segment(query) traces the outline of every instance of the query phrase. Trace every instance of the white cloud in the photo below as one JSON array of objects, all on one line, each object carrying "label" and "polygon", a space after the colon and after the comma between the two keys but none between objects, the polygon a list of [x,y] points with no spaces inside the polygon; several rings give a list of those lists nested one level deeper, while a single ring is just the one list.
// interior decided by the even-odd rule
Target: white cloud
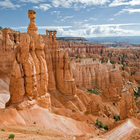
[{"label": "white cloud", "polygon": [[127,24],[112,24],[96,25],[91,25],[87,24],[83,25],[82,29],[78,29],[74,30],[75,29],[71,30],[73,29],[66,30],[62,28],[59,28],[57,29],[59,37],[60,36],[65,36],[82,37],[98,37],[115,36],[136,36],[140,35],[140,31],[130,30],[121,28],[121,26],[139,25],[140,25],[140,22],[139,24],[137,23],[129,23]]},{"label": "white cloud", "polygon": [[74,21],[73,23],[76,25],[81,26],[83,22],[84,21]]},{"label": "white cloud", "polygon": [[87,22],[92,20],[96,21],[98,19],[94,18],[88,18],[90,19],[85,19],[84,22]]},{"label": "white cloud", "polygon": [[[138,31],[127,29],[122,28],[122,26],[123,26],[140,25],[140,23],[129,23],[125,24],[108,24],[96,25],[92,25],[86,24],[82,26],[80,27],[82,28],[77,28],[75,29],[71,26],[38,26],[38,29],[40,30],[44,29],[43,30],[49,29],[50,30],[57,30],[58,32],[58,36],[64,36],[81,37],[98,37],[115,36],[140,36],[140,31]],[[27,27],[25,26],[21,27],[10,27],[13,29],[18,30],[27,29]]]},{"label": "white cloud", "polygon": [[108,5],[111,7],[112,7],[124,5],[130,5],[131,6],[140,5],[140,0],[133,0],[129,1],[125,0],[115,0],[110,4]]},{"label": "white cloud", "polygon": [[96,21],[98,19],[94,18],[90,18],[90,20],[92,20]]},{"label": "white cloud", "polygon": [[80,29],[76,30],[68,29],[70,30],[65,30],[62,28],[58,28],[58,30],[57,31],[59,36],[67,36],[71,37],[69,36],[74,37],[83,37],[81,36],[86,37],[86,30]]},{"label": "white cloud", "polygon": [[93,8],[87,9],[87,11],[91,11],[92,9],[96,9],[94,7]]},{"label": "white cloud", "polygon": [[55,23],[61,23],[57,20],[54,20]]},{"label": "white cloud", "polygon": [[75,16],[67,16],[65,17],[60,20],[61,22],[65,22],[65,21],[74,17]]},{"label": "white cloud", "polygon": [[45,11],[53,7],[49,4],[41,4],[38,6],[33,6],[33,8],[38,9],[44,10]]},{"label": "white cloud", "polygon": [[113,21],[114,19],[115,18],[112,18],[108,19],[108,21]]},{"label": "white cloud", "polygon": [[59,15],[60,13],[60,11],[52,11],[51,14],[54,15],[54,14]]},{"label": "white cloud", "polygon": [[21,5],[15,5],[9,0],[3,0],[5,1],[0,1],[0,6],[2,6],[4,8],[9,8],[15,10],[17,8],[21,7]]},{"label": "white cloud", "polygon": [[125,24],[106,24],[94,25],[84,24],[83,27],[88,27],[86,28],[91,27],[92,27],[92,28],[100,26],[101,27],[107,27],[111,26],[109,27],[117,26],[118,27],[123,26],[127,26],[140,25],[140,23],[127,23]]},{"label": "white cloud", "polygon": [[93,21],[92,22],[94,21],[92,20],[96,21],[98,19],[94,18],[91,17],[91,18],[79,21],[75,21],[73,22],[75,26],[77,26],[79,28],[86,26],[85,25],[89,26],[89,24],[85,24],[85,22]]},{"label": "white cloud", "polygon": [[112,27],[108,26],[99,26],[95,28],[90,28],[86,31],[88,31],[88,34],[87,35],[91,36],[92,35],[96,35],[96,36],[100,35],[115,36],[125,35],[132,34],[133,31],[131,30],[127,30],[121,29],[121,28],[116,26]]},{"label": "white cloud", "polygon": [[[38,26],[38,29],[45,29],[43,30],[48,29],[52,29],[65,28],[63,29],[67,28],[71,28],[73,26]],[[16,30],[23,29],[27,29],[27,26],[22,26],[20,27],[9,27],[12,29]]]},{"label": "white cloud", "polygon": [[71,28],[73,26],[38,26],[38,29],[54,29],[63,28],[64,29]]},{"label": "white cloud", "polygon": [[133,0],[128,3],[133,6],[138,5],[140,5],[140,0]]},{"label": "white cloud", "polygon": [[140,12],[140,9],[135,9],[130,8],[126,9],[123,9],[116,14],[114,15],[116,16],[121,14],[127,12],[130,14],[138,12]]},{"label": "white cloud", "polygon": [[49,0],[51,1],[53,6],[55,7],[59,7],[68,8],[74,7],[75,9],[80,8],[85,8],[86,6],[99,5],[103,5],[109,2],[109,0]]},{"label": "white cloud", "polygon": [[[25,3],[35,3],[35,4],[39,3],[41,5],[36,6],[32,6],[37,9],[41,9],[45,11],[52,7],[52,6],[55,7],[71,8],[75,8],[75,10],[79,10],[81,8],[86,8],[88,6],[99,5],[103,5],[109,2],[111,0],[19,0],[20,2]],[[15,4],[14,4],[9,0],[1,0],[0,2],[0,6],[5,7],[3,8],[8,8],[15,9],[21,7],[21,5]],[[41,3],[41,2],[45,2],[48,1],[52,4]],[[90,8],[90,10],[93,9],[95,8]]]},{"label": "white cloud", "polygon": [[69,19],[75,17],[73,16],[67,16],[62,19]]},{"label": "white cloud", "polygon": [[126,2],[126,0],[115,0],[110,4],[108,5],[111,7],[112,7],[124,5],[129,5],[129,2]]},{"label": "white cloud", "polygon": [[35,3],[44,2],[46,0],[19,0],[22,2]]}]

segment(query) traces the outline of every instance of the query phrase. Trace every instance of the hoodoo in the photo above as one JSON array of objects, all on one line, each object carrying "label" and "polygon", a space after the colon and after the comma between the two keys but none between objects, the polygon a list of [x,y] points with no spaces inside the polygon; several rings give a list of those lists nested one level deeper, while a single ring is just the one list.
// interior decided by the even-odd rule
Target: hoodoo
[{"label": "hoodoo", "polygon": [[[106,50],[105,46],[97,45],[86,45],[62,42],[56,40],[57,31],[46,30],[46,35],[42,35],[37,32],[38,29],[35,23],[36,13],[34,10],[29,10],[28,15],[30,22],[26,33],[17,32],[7,28],[0,30],[0,72],[3,74],[0,74],[0,96],[1,100],[0,101],[1,108],[6,105],[5,109],[0,111],[0,122],[2,126],[8,125],[13,126],[13,125],[27,127],[37,127],[55,131],[67,136],[70,135],[67,139],[85,139],[89,139],[89,134],[96,139],[109,139],[109,136],[114,137],[113,133],[118,135],[118,128],[122,127],[127,130],[124,125],[132,126],[140,131],[140,126],[135,124],[138,120],[135,117],[139,118],[139,101],[137,105],[135,103],[133,89],[137,82],[139,82],[138,77],[134,77],[128,68],[121,69],[123,66],[117,63],[112,65],[110,60],[106,63],[101,63],[101,60],[97,59],[82,57],[80,61],[70,60],[70,55],[74,55],[87,53],[100,55],[101,51],[104,56],[103,59],[107,58],[106,55]],[[134,129],[131,129],[129,135],[134,134]],[[10,94],[10,99],[4,96]],[[43,133],[45,137],[43,131],[36,134],[37,135]],[[126,135],[121,135],[122,140]],[[109,129],[112,129],[107,133],[105,132]],[[121,119],[120,123],[116,122]],[[39,139],[43,139],[40,135]],[[118,126],[117,129],[113,126]]]}]

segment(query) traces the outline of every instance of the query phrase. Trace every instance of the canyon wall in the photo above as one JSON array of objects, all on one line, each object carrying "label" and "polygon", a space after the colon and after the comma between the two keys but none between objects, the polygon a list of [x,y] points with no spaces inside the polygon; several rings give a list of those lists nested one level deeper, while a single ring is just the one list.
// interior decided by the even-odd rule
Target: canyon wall
[{"label": "canyon wall", "polygon": [[35,11],[29,10],[28,15],[30,19],[30,24],[29,24],[27,33],[20,33],[20,37],[19,42],[20,42],[16,50],[13,51],[15,56],[12,69],[11,71],[10,88],[10,99],[6,106],[8,106],[12,105],[18,107],[16,108],[20,109],[33,106],[35,104],[46,108],[50,111],[51,107],[50,94],[48,93],[55,93],[57,90],[62,93],[66,96],[70,98],[74,96],[76,92],[76,89],[75,80],[72,75],[70,71],[70,66],[68,60],[68,53],[57,48],[56,33],[56,31],[46,31],[46,36],[44,37],[37,33],[37,27],[35,23],[35,19],[36,15]]},{"label": "canyon wall", "polygon": [[90,44],[86,45],[80,43],[76,44],[71,42],[67,42],[61,41],[59,39],[58,44],[58,48],[61,48],[69,52],[69,55],[73,55],[82,54],[88,53],[97,54],[104,53],[106,50],[105,46],[96,44],[94,45],[88,45]]},{"label": "canyon wall", "polygon": [[6,28],[1,31],[0,29],[0,71],[4,73],[10,73],[10,72],[12,69],[13,64],[15,57],[15,52],[17,47],[19,43],[19,34],[18,32],[14,32],[8,33],[8,29]]},{"label": "canyon wall", "polygon": [[[133,99],[132,86],[131,88],[127,87],[127,93],[124,93],[123,89],[126,87],[126,82],[130,80],[127,68],[125,71],[120,70],[121,66],[117,64],[113,65],[109,61],[106,63],[102,63],[98,60],[93,61],[93,59],[81,59],[81,63],[69,62],[68,51],[70,55],[71,54],[92,53],[96,53],[100,54],[102,49],[103,53],[105,50],[104,46],[85,46],[78,44],[81,47],[73,46],[76,44],[73,44],[68,47],[68,43],[61,42],[56,41],[56,31],[50,31],[46,30],[46,35],[41,35],[37,33],[37,27],[35,23],[36,12],[32,10],[28,10],[28,15],[30,22],[27,33],[19,33],[12,31],[8,29],[3,29],[0,33],[0,45],[2,55],[0,57],[4,58],[5,63],[1,61],[0,65],[2,65],[1,70],[11,74],[10,81],[10,99],[6,106],[15,107],[19,110],[22,110],[26,108],[30,108],[37,105],[46,109],[51,113],[51,108],[57,114],[66,116],[71,117],[75,119],[85,121],[88,117],[88,120],[93,120],[86,114],[90,114],[94,116],[99,116],[113,119],[116,114],[118,115],[121,114],[121,119],[124,119],[130,116],[134,116],[136,111],[135,103]],[[96,95],[86,92],[88,90],[98,90],[103,93]],[[61,47],[62,43],[66,44],[66,47]],[[122,111],[126,107],[126,112]],[[61,111],[56,111],[57,109],[61,109]],[[124,98],[128,95],[126,94],[130,95],[126,98]],[[130,114],[129,110],[132,110]],[[4,65],[7,63],[9,65]],[[115,106],[113,105],[115,102]]]}]

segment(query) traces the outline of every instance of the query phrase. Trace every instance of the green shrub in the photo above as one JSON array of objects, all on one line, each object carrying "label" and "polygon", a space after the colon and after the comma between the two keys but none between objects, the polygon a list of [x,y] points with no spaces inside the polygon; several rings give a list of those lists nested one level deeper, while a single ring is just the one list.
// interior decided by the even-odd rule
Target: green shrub
[{"label": "green shrub", "polygon": [[8,138],[9,139],[14,140],[15,136],[14,134],[10,134]]},{"label": "green shrub", "polygon": [[110,61],[111,64],[115,64],[115,62],[114,61]]},{"label": "green shrub", "polygon": [[100,54],[102,57],[103,50],[104,49],[101,49]]},{"label": "green shrub", "polygon": [[115,103],[112,104],[115,106]]},{"label": "green shrub", "polygon": [[122,69],[123,71],[125,66],[126,68],[126,65],[122,63],[123,65]]},{"label": "green shrub", "polygon": [[139,59],[139,56],[136,54],[137,59]]},{"label": "green shrub", "polygon": [[87,92],[92,93],[97,95],[101,93],[100,91],[96,90],[87,90]]},{"label": "green shrub", "polygon": [[97,119],[96,122],[96,123],[98,126],[98,128],[104,128],[104,126],[102,122]]},{"label": "green shrub", "polygon": [[131,75],[135,75],[136,71],[133,71]]},{"label": "green shrub", "polygon": [[120,120],[120,116],[116,115],[115,114],[114,118],[117,122],[118,121]]},{"label": "green shrub", "polygon": [[108,125],[105,125],[104,128],[106,130],[108,130]]},{"label": "green shrub", "polygon": [[104,125],[101,121],[100,122],[98,118],[96,121],[96,126],[97,124],[98,128],[105,128],[103,129],[108,130],[108,125]]},{"label": "green shrub", "polygon": [[72,57],[70,60],[70,63],[73,59]]},{"label": "green shrub", "polygon": [[1,131],[6,131],[3,129],[1,129]]},{"label": "green shrub", "polygon": [[98,88],[96,79],[93,79],[94,89],[94,91],[97,87]]},{"label": "green shrub", "polygon": [[[135,97],[134,100],[136,103],[137,98],[140,97],[139,93],[137,92],[133,89]],[[138,86],[138,88],[139,88],[139,87]]]},{"label": "green shrub", "polygon": [[89,138],[93,138],[95,136],[93,135],[89,135]]},{"label": "green shrub", "polygon": [[36,124],[36,122],[33,123]]},{"label": "green shrub", "polygon": [[79,55],[77,55],[76,58],[81,58],[79,59],[83,58]]},{"label": "green shrub", "polygon": [[80,57],[78,56],[77,54],[76,58]]},{"label": "green shrub", "polygon": [[104,63],[103,59],[101,62],[102,63]]},{"label": "green shrub", "polygon": [[74,57],[74,55],[69,55],[70,57]]}]

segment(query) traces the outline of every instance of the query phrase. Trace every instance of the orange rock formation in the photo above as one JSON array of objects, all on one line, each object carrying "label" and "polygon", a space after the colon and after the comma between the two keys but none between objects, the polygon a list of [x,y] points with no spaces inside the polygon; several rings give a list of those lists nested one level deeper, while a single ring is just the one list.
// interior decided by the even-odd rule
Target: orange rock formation
[{"label": "orange rock formation", "polygon": [[[126,83],[122,81],[124,76],[126,82],[129,78],[123,71],[124,75],[117,64],[113,66],[110,62],[101,64],[99,60],[94,61],[91,59],[82,59],[81,63],[77,63],[69,62],[68,52],[63,49],[58,48],[58,43],[56,40],[56,31],[50,31],[46,30],[46,35],[42,36],[37,33],[37,27],[35,23],[36,12],[29,9],[28,14],[29,19],[30,17],[30,22],[27,33],[8,32],[8,29],[3,29],[1,36],[1,41],[5,42],[5,46],[3,50],[3,55],[6,51],[14,54],[14,61],[11,61],[11,65],[14,65],[11,71],[10,86],[10,99],[6,106],[15,106],[19,110],[25,108],[29,108],[37,104],[39,106],[46,108],[49,112],[52,106],[56,108],[63,108],[72,110],[75,109],[80,113],[80,111],[99,116],[113,118],[115,114],[120,114],[118,113],[122,111],[120,106],[126,106],[127,102],[123,101],[124,95],[122,91]],[[77,87],[81,89],[86,89],[90,90],[97,89],[104,93],[96,96],[101,96],[101,98],[105,98],[109,102],[118,104],[117,105],[116,111],[114,111],[112,105],[106,105],[106,103],[103,103],[92,100],[95,96],[91,95],[90,99],[83,91],[79,91]],[[133,110],[131,116],[135,115],[136,108],[132,105],[129,107]],[[134,104],[133,99],[132,92],[130,91],[128,92],[132,95],[128,99],[132,98],[132,104]],[[128,112],[126,112],[125,116],[129,117]],[[89,48],[90,53],[95,53],[95,50],[91,52]],[[65,43],[60,41],[59,41],[59,44]],[[83,52],[89,49],[87,48],[86,48]],[[81,99],[85,97],[85,100]],[[121,104],[118,102],[122,102]]]},{"label": "orange rock formation", "polygon": [[[132,116],[136,116],[136,105],[134,100],[133,85],[131,82],[136,80],[135,76],[131,76],[131,71],[129,68],[121,69],[122,65],[117,64],[112,65],[109,59],[107,63],[102,63],[97,58],[94,62],[92,58],[82,59],[80,63],[75,63],[75,61],[69,61],[68,52],[71,54],[88,53],[100,53],[101,49],[105,50],[104,46],[81,46],[80,43],[78,48],[69,43],[70,47],[65,43],[60,41],[56,42],[56,31],[48,31],[47,29],[45,37],[37,33],[37,27],[35,23],[36,12],[32,10],[28,10],[28,15],[30,22],[27,33],[21,33],[4,29],[0,33],[0,70],[4,73],[10,73],[10,83],[9,87],[10,95],[10,99],[5,106],[9,107],[0,119],[0,121],[4,119],[5,115],[12,117],[8,113],[13,110],[18,121],[16,123],[16,119],[13,119],[13,122],[8,122],[6,119],[3,125],[13,123],[18,125],[21,124],[30,124],[32,117],[35,122],[41,114],[41,117],[39,121],[42,126],[47,127],[47,124],[54,129],[58,130],[59,126],[58,122],[62,119],[66,120],[67,125],[69,126],[68,120],[74,125],[76,132],[74,132],[70,127],[69,134],[81,134],[91,132],[91,129],[96,135],[96,131],[89,124],[95,125],[97,117],[98,118],[103,121],[104,124],[113,125],[115,121],[114,118],[115,115],[120,115],[121,121]],[[101,92],[101,94],[97,95],[87,92],[87,90],[95,91],[97,90]],[[49,118],[54,118],[58,124],[56,127],[50,125],[53,121]],[[50,119],[50,122],[42,123],[46,118]],[[79,129],[80,123],[76,121],[86,122],[80,124],[84,127]],[[65,126],[60,132],[68,133],[68,131],[64,131]],[[60,115],[59,117],[50,113],[51,112]],[[107,56],[104,52],[104,60]],[[70,117],[65,119],[62,116]],[[36,116],[36,111],[39,114]]]},{"label": "orange rock formation", "polygon": [[92,45],[88,45],[90,44],[86,45],[80,43],[76,44],[71,42],[66,43],[68,42],[60,41],[59,39],[58,44],[58,48],[61,48],[69,52],[70,55],[83,54],[87,53],[100,54],[102,51],[102,53],[106,52],[106,50],[105,46],[99,45],[98,44]]}]

